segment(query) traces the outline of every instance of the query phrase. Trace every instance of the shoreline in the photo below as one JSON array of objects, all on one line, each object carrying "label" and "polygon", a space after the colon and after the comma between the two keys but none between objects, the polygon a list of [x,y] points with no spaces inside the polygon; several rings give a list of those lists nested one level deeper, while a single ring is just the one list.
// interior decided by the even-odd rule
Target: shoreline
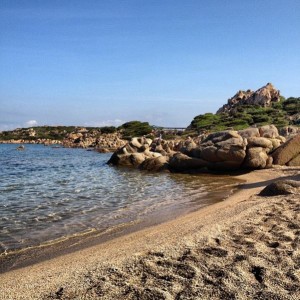
[{"label": "shoreline", "polygon": [[[254,171],[237,177],[248,181],[241,185],[239,190],[224,201],[208,206],[164,223],[121,236],[100,244],[48,260],[23,268],[0,274],[0,280],[2,284],[0,288],[0,299],[55,299],[53,295],[63,291],[64,299],[72,299],[71,295],[82,295],[89,290],[96,294],[87,299],[95,299],[97,293],[90,283],[96,281],[95,276],[101,274],[112,282],[116,281],[109,274],[110,267],[126,271],[126,266],[134,269],[135,266],[140,266],[138,262],[142,259],[150,260],[150,266],[159,256],[162,261],[163,257],[176,256],[188,249],[192,251],[198,245],[209,245],[218,236],[222,236],[222,231],[226,231],[233,223],[242,222],[241,229],[246,227],[242,223],[248,221],[250,214],[255,219],[255,214],[261,211],[256,207],[260,207],[262,212],[268,209],[268,205],[276,200],[255,196],[263,187],[279,178],[293,178],[300,181],[300,168],[279,167],[270,169]],[[119,295],[118,285],[110,285],[102,299],[111,299],[112,295]],[[156,285],[156,293],[163,293],[166,297],[160,299],[172,299],[167,296],[171,293],[168,289],[164,292]],[[211,259],[216,262],[222,255],[220,253]],[[141,291],[142,287],[135,283],[136,289]],[[214,246],[207,250],[211,252],[218,247]],[[290,197],[280,197],[288,200]],[[90,278],[86,280],[88,273]],[[132,273],[133,278],[137,277]]]},{"label": "shoreline", "polygon": [[[201,205],[194,205],[191,203],[182,209],[182,203],[178,206],[166,207],[161,210],[155,210],[144,217],[131,220],[123,223],[117,224],[107,228],[99,229],[92,228],[86,231],[77,233],[67,236],[63,236],[57,239],[45,241],[40,244],[13,250],[9,250],[0,254],[0,274],[26,267],[54,258],[108,242],[114,239],[151,227],[155,227],[183,216],[202,209],[206,207],[225,200],[233,194],[238,191],[239,187],[244,181],[238,180],[236,175],[223,175],[233,178],[234,184],[233,183],[222,186],[221,191],[209,191],[206,196],[200,196],[201,201]],[[210,201],[203,201],[205,197],[209,197]],[[214,175],[220,176],[219,173]]]}]

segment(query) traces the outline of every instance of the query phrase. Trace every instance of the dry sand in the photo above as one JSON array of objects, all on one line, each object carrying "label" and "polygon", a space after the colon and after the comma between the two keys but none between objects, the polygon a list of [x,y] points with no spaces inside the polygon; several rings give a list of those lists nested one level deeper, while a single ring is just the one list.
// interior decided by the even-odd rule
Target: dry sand
[{"label": "dry sand", "polygon": [[238,177],[248,180],[240,190],[226,200],[160,225],[144,229],[108,242],[49,260],[24,268],[0,274],[0,299],[300,299],[300,195],[268,197],[256,196],[261,189],[278,177],[300,180],[300,168],[282,168],[255,171]]}]

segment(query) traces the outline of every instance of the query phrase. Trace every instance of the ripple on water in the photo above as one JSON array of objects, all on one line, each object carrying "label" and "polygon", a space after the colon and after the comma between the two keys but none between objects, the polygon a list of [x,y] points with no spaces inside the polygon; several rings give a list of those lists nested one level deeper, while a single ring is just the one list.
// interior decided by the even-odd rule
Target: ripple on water
[{"label": "ripple on water", "polygon": [[[219,187],[236,182],[232,178],[201,176],[191,175],[147,173],[126,169],[119,169],[107,166],[106,162],[111,155],[77,149],[62,149],[56,151],[51,148],[37,145],[28,145],[23,154],[15,150],[15,145],[0,145],[0,226],[2,234],[0,238],[0,253],[4,248],[9,250],[29,246],[64,236],[92,229],[103,230],[116,225],[146,217],[154,212],[173,211],[180,210],[185,211],[190,207],[197,208],[208,204],[210,200],[209,196],[212,191],[218,191]],[[225,192],[220,188],[221,194]]]}]

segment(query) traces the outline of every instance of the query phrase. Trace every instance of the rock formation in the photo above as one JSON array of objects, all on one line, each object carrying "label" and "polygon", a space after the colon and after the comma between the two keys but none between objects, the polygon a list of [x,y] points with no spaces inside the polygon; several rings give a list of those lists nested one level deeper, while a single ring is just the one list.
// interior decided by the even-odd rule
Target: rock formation
[{"label": "rock formation", "polygon": [[[259,169],[271,167],[276,153],[275,149],[297,148],[285,163],[297,163],[300,158],[296,154],[300,152],[297,140],[293,139],[284,144],[285,138],[279,135],[277,128],[272,125],[268,125],[258,128],[250,128],[239,131],[228,130],[210,134],[202,140],[189,138],[179,141],[165,141],[158,139],[154,141],[143,138],[134,138],[126,145],[117,150],[108,162],[108,164],[138,167],[143,170],[156,171],[166,170],[184,172],[198,170],[204,168],[211,170],[228,171],[240,169]],[[276,164],[278,162],[274,159]]]},{"label": "rock formation", "polygon": [[261,88],[254,92],[250,90],[244,91],[238,91],[233,97],[229,99],[227,104],[223,105],[216,113],[219,114],[225,112],[230,112],[234,110],[237,106],[244,105],[258,105],[263,107],[267,107],[271,106],[271,103],[280,101],[280,91],[274,88],[274,86],[269,82],[267,85]]},{"label": "rock formation", "polygon": [[62,143],[64,147],[79,148],[94,148],[100,152],[112,152],[125,145],[126,141],[122,139],[120,133],[101,133],[101,131],[95,130],[89,132],[83,129],[85,128],[81,128],[74,132],[69,133],[63,141]]},{"label": "rock formation", "polygon": [[139,167],[147,158],[155,158],[163,155],[157,152],[151,151],[150,146],[153,140],[142,137],[140,138],[134,138],[128,143],[124,146],[115,151],[108,162],[108,164]]},{"label": "rock formation", "polygon": [[247,141],[240,136],[237,131],[220,131],[222,132],[212,133],[205,139],[200,143],[198,152],[195,151],[197,157],[211,164],[208,167],[211,169],[224,170],[231,170],[240,168],[243,162],[246,155],[246,149]]}]

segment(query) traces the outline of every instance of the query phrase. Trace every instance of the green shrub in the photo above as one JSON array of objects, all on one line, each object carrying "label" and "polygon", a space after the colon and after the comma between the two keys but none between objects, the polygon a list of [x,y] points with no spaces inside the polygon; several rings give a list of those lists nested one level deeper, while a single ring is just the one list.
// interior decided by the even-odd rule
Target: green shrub
[{"label": "green shrub", "polygon": [[143,136],[151,133],[153,129],[153,127],[148,124],[150,123],[146,122],[135,121],[131,121],[126,123],[125,123],[119,127],[118,126],[118,130],[122,130],[122,134],[124,137],[128,137]]},{"label": "green shrub", "polygon": [[290,115],[292,115],[300,112],[300,97],[298,98],[291,97],[289,98],[283,102],[283,109]]},{"label": "green shrub", "polygon": [[117,128],[113,126],[104,126],[106,127],[101,127],[100,129],[101,133],[115,133],[117,130]]}]

